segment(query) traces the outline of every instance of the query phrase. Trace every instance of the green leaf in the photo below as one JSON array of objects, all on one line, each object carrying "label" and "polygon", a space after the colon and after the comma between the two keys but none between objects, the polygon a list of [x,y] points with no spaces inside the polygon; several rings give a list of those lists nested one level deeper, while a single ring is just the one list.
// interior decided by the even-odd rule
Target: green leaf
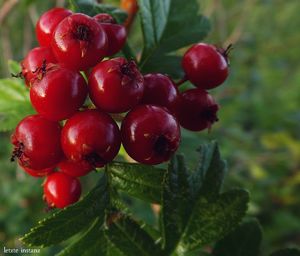
[{"label": "green leaf", "polygon": [[21,67],[19,62],[13,60],[9,60],[8,63],[9,71],[13,74],[17,74],[21,71]]},{"label": "green leaf", "polygon": [[218,146],[216,142],[211,143],[202,145],[199,150],[199,161],[198,166],[194,172],[191,177],[191,181],[193,189],[193,195],[196,199],[199,196],[203,196],[209,199],[213,199],[218,196],[225,176],[226,170],[226,165],[224,160],[222,160],[220,154]]},{"label": "green leaf", "polygon": [[278,251],[271,254],[270,256],[300,256],[300,250],[296,249],[292,249],[292,248],[290,249],[283,249]]},{"label": "green leaf", "polygon": [[66,248],[60,252],[57,256],[88,256],[92,255],[111,256],[124,256],[116,247],[112,245],[110,241],[105,237],[103,229],[103,221],[98,219],[91,228],[77,241]]},{"label": "green leaf", "polygon": [[157,67],[159,62],[159,73],[167,74],[170,76],[174,79],[179,79],[183,77],[184,73],[181,67],[181,62],[182,58],[178,56],[172,55],[162,55],[164,56],[158,55],[154,55],[147,63],[147,65],[143,67],[143,72],[146,73],[151,73],[157,71],[158,71]]},{"label": "green leaf", "polygon": [[244,222],[231,233],[217,243],[214,248],[213,253],[214,256],[256,256],[259,254],[260,246],[262,238],[262,230],[260,225],[257,220],[253,219]]},{"label": "green leaf", "polygon": [[163,241],[163,246],[166,253],[172,252],[172,251],[176,246],[185,228],[188,219],[190,214],[190,196],[188,180],[187,174],[187,170],[185,165],[183,156],[179,155],[173,157],[169,165],[169,167],[164,179],[164,188],[162,194],[162,205],[161,222],[161,226]]},{"label": "green leaf", "polygon": [[26,116],[35,113],[30,103],[29,96],[29,92],[25,85],[23,81],[15,78],[14,79],[10,79],[0,79],[0,131],[8,131],[14,129],[18,122]]},{"label": "green leaf", "polygon": [[211,254],[204,252],[202,251],[204,250],[198,249],[197,250],[189,251],[184,253],[184,256],[211,256]]},{"label": "green leaf", "polygon": [[93,16],[100,13],[107,13],[114,17],[116,19],[117,23],[122,23],[126,20],[127,16],[126,12],[120,9],[108,4],[100,4],[95,0],[80,0],[76,1],[71,1],[71,5],[72,5],[75,12],[81,12],[86,14],[90,16]]},{"label": "green leaf", "polygon": [[188,250],[193,250],[199,247],[221,239],[237,227],[244,216],[246,212],[249,199],[249,194],[244,190],[238,189],[234,189],[220,195],[214,202],[208,200],[204,197],[200,197],[195,204],[193,208],[190,206],[191,215],[183,236],[180,246]]},{"label": "green leaf", "polygon": [[166,254],[172,253],[175,249],[179,255],[184,255],[198,249],[202,246],[221,239],[235,228],[239,224],[246,212],[249,199],[248,193],[243,190],[232,190],[223,194],[219,195],[220,188],[225,174],[225,163],[221,159],[217,144],[213,142],[202,147],[200,151],[200,159],[199,164],[195,172],[190,175],[185,165],[184,157],[178,155],[172,159],[164,179],[162,197],[162,211],[160,220],[163,242],[163,247]]},{"label": "green leaf", "polygon": [[165,170],[155,167],[147,165],[143,165],[134,163],[129,163],[113,162],[107,166],[107,170],[108,170],[112,177],[112,185],[130,195],[141,199],[150,202],[160,203],[160,199],[163,177]]},{"label": "green leaf", "polygon": [[[140,65],[143,69],[150,62],[154,63],[151,59],[164,55],[191,44],[199,41],[207,35],[210,29],[210,25],[207,19],[203,16],[198,14],[199,6],[196,0],[190,0],[187,5],[185,1],[179,0],[168,0],[164,1],[158,0],[139,0],[140,12],[144,43],[144,47]],[[153,71],[160,71],[160,65],[157,66]]]},{"label": "green leaf", "polygon": [[31,231],[22,238],[21,241],[30,246],[39,246],[44,247],[61,242],[67,239],[80,231],[84,228],[89,226],[96,218],[103,219],[104,217],[104,211],[109,200],[109,196],[107,192],[107,181],[106,176],[103,176],[97,186],[92,190],[80,201],[66,208],[55,213],[51,216],[39,222],[38,226],[34,227]]},{"label": "green leaf", "polygon": [[139,224],[127,216],[122,216],[113,222],[105,232],[107,237],[118,249],[122,251],[124,255],[130,256],[134,255],[145,256],[150,256],[155,255],[157,256],[162,255],[159,247],[148,233],[144,229],[139,226]]}]

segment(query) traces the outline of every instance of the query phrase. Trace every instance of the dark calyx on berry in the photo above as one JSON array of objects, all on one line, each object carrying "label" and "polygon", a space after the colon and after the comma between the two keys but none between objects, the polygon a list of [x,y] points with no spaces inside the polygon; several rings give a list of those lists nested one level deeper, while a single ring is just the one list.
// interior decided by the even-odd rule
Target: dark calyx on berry
[{"label": "dark calyx on berry", "polygon": [[89,154],[84,157],[85,160],[94,167],[97,167],[105,165],[106,162],[105,161],[100,155],[95,152],[93,152]]},{"label": "dark calyx on berry", "polygon": [[47,63],[46,59],[44,59],[41,65],[42,66],[37,67],[34,71],[31,72],[36,75],[33,79],[33,81],[37,80],[41,80],[46,74],[47,73],[47,69],[51,68],[51,64],[49,68],[47,65]]},{"label": "dark calyx on berry", "polygon": [[132,60],[130,61],[126,62],[128,63],[123,64],[120,66],[120,70],[123,75],[126,75],[133,79],[134,79],[137,73],[137,67],[134,61]]},{"label": "dark calyx on berry", "polygon": [[11,73],[11,77],[16,78],[24,79],[24,76],[22,72],[23,71],[16,73]]},{"label": "dark calyx on berry", "polygon": [[225,49],[223,48],[217,48],[217,51],[224,57],[228,64],[229,62],[229,55],[230,53],[233,49],[233,44],[229,44]]},{"label": "dark calyx on berry", "polygon": [[89,27],[85,26],[87,25],[81,24],[76,26],[75,25],[75,29],[74,34],[73,32],[75,38],[82,41],[89,41],[90,35],[90,31]]},{"label": "dark calyx on berry", "polygon": [[17,142],[16,141],[15,146],[12,153],[11,159],[10,159],[12,162],[16,160],[16,158],[21,159],[23,155],[24,149],[24,144],[21,142]]},{"label": "dark calyx on berry", "polygon": [[164,135],[160,135],[156,140],[154,144],[154,151],[157,155],[164,156],[169,156],[171,151],[173,151],[170,148],[169,141]]},{"label": "dark calyx on berry", "polygon": [[120,67],[120,71],[123,76],[125,76],[131,80],[135,80],[137,83],[141,83],[143,82],[143,78],[141,74],[138,69],[137,65],[136,64],[133,60],[131,60],[126,63],[121,65]]},{"label": "dark calyx on berry", "polygon": [[206,109],[200,112],[200,117],[201,119],[205,119],[206,120],[212,124],[217,121],[219,120],[217,116],[217,111],[219,110],[219,106],[216,104],[214,105],[208,106]]}]

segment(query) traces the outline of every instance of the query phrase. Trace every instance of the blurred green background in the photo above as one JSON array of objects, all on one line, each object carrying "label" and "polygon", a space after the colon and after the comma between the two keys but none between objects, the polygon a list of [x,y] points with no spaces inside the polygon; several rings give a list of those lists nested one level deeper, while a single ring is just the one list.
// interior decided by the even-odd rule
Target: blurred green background
[{"label": "blurred green background", "polygon": [[[300,32],[300,0],[199,0],[202,6],[201,10],[211,19],[213,27],[209,37],[204,41],[225,46],[234,42],[234,49],[231,54],[231,76],[224,85],[212,91],[222,107],[219,113],[220,121],[214,125],[211,132],[193,133],[184,130],[181,150],[190,161],[191,165],[195,164],[196,158],[194,151],[201,143],[213,139],[219,141],[224,158],[228,160],[229,172],[224,187],[239,186],[247,188],[251,193],[251,201],[249,215],[258,217],[264,229],[263,255],[278,248],[300,245],[300,100]],[[27,176],[14,164],[9,162],[11,147],[9,143],[10,132],[1,132],[0,137],[0,254],[2,253],[2,244],[12,248],[22,246],[17,239],[39,220],[47,215],[43,210],[41,180]],[[67,1],[7,0],[0,0],[0,78],[10,77],[8,59],[20,61],[29,50],[37,44],[34,34],[34,26],[38,18],[43,12],[52,7],[65,5]],[[151,208],[138,201],[129,200],[136,215],[150,223],[154,221],[154,215],[148,212]],[[142,40],[137,19],[131,31],[130,42],[138,54],[141,49]],[[63,245],[41,250],[41,255],[52,255],[60,249]],[[89,190],[97,174],[92,174],[84,179],[84,187]],[[118,4],[118,1],[107,1],[106,3]],[[1,112],[0,114],[0,131],[1,127]]]}]

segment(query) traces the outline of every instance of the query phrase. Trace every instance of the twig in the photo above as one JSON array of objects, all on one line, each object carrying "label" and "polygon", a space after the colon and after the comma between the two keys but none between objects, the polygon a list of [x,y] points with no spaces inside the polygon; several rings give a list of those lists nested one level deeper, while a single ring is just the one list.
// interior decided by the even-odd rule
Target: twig
[{"label": "twig", "polygon": [[[8,27],[4,26],[3,26],[1,35],[2,43],[2,50],[3,56],[5,60],[13,59],[12,49],[11,47],[11,43],[9,35]],[[5,72],[7,75],[9,74],[7,65],[6,67],[5,65]]]},{"label": "twig", "polygon": [[251,13],[251,9],[254,5],[256,1],[257,0],[246,0],[244,5],[243,10],[241,13],[241,15],[240,19],[235,28],[232,32],[227,38],[224,42],[223,46],[226,46],[230,44],[235,44],[239,41],[243,34],[245,25],[248,18]]},{"label": "twig", "polygon": [[65,1],[66,0],[56,0],[56,6],[59,7],[64,7]]},{"label": "twig", "polygon": [[138,10],[138,5],[136,0],[121,0],[120,4],[121,8],[127,12],[128,14],[128,16],[124,24],[127,30],[128,31],[129,31],[132,25]]},{"label": "twig", "polygon": [[[24,21],[24,28],[23,35],[24,39],[23,50],[23,56],[27,56],[26,55],[30,49],[32,44],[32,33],[31,24],[29,18],[26,18]],[[30,17],[30,13],[28,9],[28,13]]]},{"label": "twig", "polygon": [[4,20],[13,8],[18,2],[20,0],[10,0],[6,1],[3,5],[0,10],[0,26]]}]

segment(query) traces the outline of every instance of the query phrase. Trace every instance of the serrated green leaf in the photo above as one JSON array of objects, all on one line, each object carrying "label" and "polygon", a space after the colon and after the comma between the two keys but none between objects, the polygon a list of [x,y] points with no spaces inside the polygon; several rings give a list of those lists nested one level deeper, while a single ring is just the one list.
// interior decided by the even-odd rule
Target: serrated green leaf
[{"label": "serrated green leaf", "polygon": [[257,220],[253,219],[251,220],[245,221],[237,227],[234,231],[229,234],[224,238],[218,242],[216,244],[213,251],[213,256],[256,256],[259,254],[260,246],[262,238],[262,230],[260,225]]},{"label": "serrated green leaf", "polygon": [[202,145],[199,151],[199,161],[198,166],[195,171],[191,176],[191,180],[193,192],[193,196],[196,198],[200,196],[203,196],[209,199],[213,199],[218,196],[225,176],[226,170],[226,165],[224,160],[222,160],[220,154],[218,146],[216,142],[211,143]]},{"label": "serrated green leaf", "polygon": [[116,247],[112,245],[110,241],[105,237],[103,229],[103,220],[98,219],[91,228],[77,241],[66,248],[60,252],[57,256],[90,256],[94,255],[109,256],[124,256]]},{"label": "serrated green leaf", "polygon": [[89,226],[96,218],[103,219],[104,217],[104,212],[109,200],[109,196],[107,190],[107,179],[104,175],[98,185],[92,190],[80,201],[66,208],[55,213],[51,216],[39,222],[39,224],[21,238],[21,241],[30,246],[39,246],[44,247],[61,242],[67,239],[80,231],[84,228]]},{"label": "serrated green leaf", "polygon": [[278,251],[271,254],[270,256],[300,256],[300,250],[291,248],[292,249],[290,249],[286,248],[288,249],[283,249]]},{"label": "serrated green leaf", "polygon": [[[140,65],[143,70],[148,65],[148,61],[154,63],[151,58],[164,55],[171,52],[188,45],[199,41],[205,37],[210,29],[209,21],[203,16],[198,14],[199,6],[196,0],[190,0],[188,4],[184,1],[180,0],[168,0],[164,1],[158,0],[139,0],[140,12],[144,43],[144,47]],[[153,70],[159,72],[161,66],[157,64],[157,70]]]},{"label": "serrated green leaf", "polygon": [[24,83],[24,82],[18,79],[10,79],[0,79],[0,131],[8,131],[14,129],[18,122],[26,116],[35,113],[30,103],[29,96],[29,92]]},{"label": "serrated green leaf", "polygon": [[159,231],[157,230],[152,226],[144,222],[140,223],[139,223],[141,228],[150,235],[157,245],[158,244],[159,244],[161,239],[161,235]]},{"label": "serrated green leaf", "polygon": [[152,255],[158,256],[162,255],[159,247],[148,233],[143,229],[139,225],[139,224],[127,216],[123,216],[117,220],[110,225],[108,229],[105,233],[107,237],[118,249],[122,251],[124,255],[131,256],[135,255],[144,256],[154,256]]},{"label": "serrated green leaf", "polygon": [[166,253],[170,253],[176,246],[186,225],[186,223],[190,214],[190,194],[188,181],[187,170],[185,165],[183,156],[177,155],[171,159],[167,173],[164,178],[164,188],[162,194],[162,205],[161,222],[161,226],[163,242],[163,246]]},{"label": "serrated green leaf", "polygon": [[[219,240],[225,233],[231,231],[226,227],[234,224],[224,222],[223,226],[218,223],[222,217],[223,209],[218,209],[223,207],[223,201],[219,198],[219,193],[225,172],[225,163],[221,159],[217,144],[214,142],[203,146],[200,152],[200,160],[196,171],[189,175],[182,156],[177,156],[171,161],[163,183],[162,203],[161,226],[163,242],[165,253],[171,253],[180,243],[180,246],[184,245],[184,249],[179,247],[179,254],[182,249],[186,254],[186,249],[193,250],[194,246],[190,247],[185,241],[190,236],[192,240],[191,243],[198,243],[202,244],[213,241],[213,237]],[[207,221],[209,216],[211,221],[210,225],[214,226],[216,230],[205,229],[201,235],[197,234],[197,230],[192,227],[196,227],[198,222],[203,223]],[[226,212],[228,218],[233,217],[240,212],[238,208],[233,208],[231,213]],[[237,218],[236,226],[241,219]],[[193,242],[193,237],[198,240]],[[210,210],[209,214],[205,211]]]},{"label": "serrated green leaf", "polygon": [[117,23],[122,23],[126,20],[127,16],[126,12],[118,8],[108,4],[100,4],[96,2],[98,1],[92,0],[79,0],[77,1],[72,1],[72,5],[75,12],[81,12],[86,14],[90,16],[93,16],[100,13],[107,13],[114,17],[116,19]]},{"label": "serrated green leaf", "polygon": [[191,215],[182,238],[182,241],[179,247],[179,250],[193,250],[197,248],[223,238],[223,237],[236,228],[244,216],[247,210],[247,205],[249,201],[249,194],[245,190],[237,189],[233,189],[222,194],[213,202],[208,200],[204,197],[199,198],[191,210]]},{"label": "serrated green leaf", "polygon": [[162,183],[165,170],[152,166],[133,163],[129,163],[113,162],[107,166],[107,170],[108,170],[112,177],[112,185],[130,195],[141,199],[150,202],[160,203],[160,199],[161,193]]}]

